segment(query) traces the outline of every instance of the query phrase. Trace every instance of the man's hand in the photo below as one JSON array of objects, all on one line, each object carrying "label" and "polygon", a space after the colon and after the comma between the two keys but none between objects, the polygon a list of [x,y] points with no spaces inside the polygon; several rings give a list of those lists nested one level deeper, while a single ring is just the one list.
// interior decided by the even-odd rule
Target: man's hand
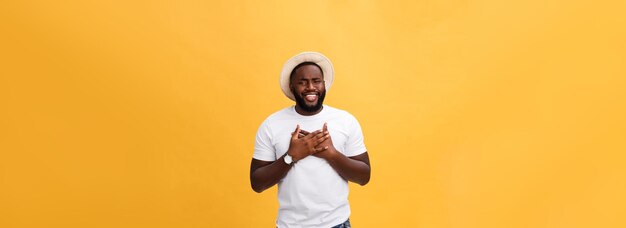
[{"label": "man's hand", "polygon": [[[322,129],[317,131],[321,131],[321,133],[319,133],[317,137],[321,140],[319,146],[318,144],[318,148],[324,148],[323,150],[313,154],[313,155],[317,157],[326,159],[334,153],[337,152],[335,148],[331,138],[327,127],[327,123],[325,123]],[[297,134],[298,138],[302,138],[312,133],[310,133],[303,130],[299,130],[301,131]],[[295,131],[294,134],[296,134]]]},{"label": "man's hand", "polygon": [[[311,133],[304,130],[300,129],[300,131],[298,135],[297,133],[299,139],[300,138],[301,138]],[[296,133],[295,132],[293,133],[292,134],[292,135]]]},{"label": "man's hand", "polygon": [[[295,131],[292,135],[288,151],[287,152],[293,159],[294,161],[298,161],[310,155],[324,151],[329,147],[321,146],[320,147],[320,143],[323,143],[328,137],[324,137],[323,131],[319,130],[310,133],[305,131],[301,131],[298,124]],[[302,134],[306,132],[306,135]]]},{"label": "man's hand", "polygon": [[320,148],[324,148],[325,149],[314,154],[314,156],[321,158],[326,159],[330,156],[331,156],[335,153],[337,153],[337,151],[335,148],[331,138],[327,127],[327,123],[326,122],[323,126],[321,135],[322,133],[323,135],[324,141],[320,142],[321,143],[317,146]]},{"label": "man's hand", "polygon": [[[341,177],[347,180],[363,185],[367,184],[370,179],[370,175],[371,171],[368,153],[366,152],[355,156],[349,157],[344,156],[344,155],[335,149],[327,127],[327,123],[325,123],[320,133],[316,134],[323,140],[317,146],[325,149],[313,154],[314,156],[322,158],[329,162],[329,163]],[[312,133],[301,130],[293,133],[293,135],[302,138],[310,136]]]}]

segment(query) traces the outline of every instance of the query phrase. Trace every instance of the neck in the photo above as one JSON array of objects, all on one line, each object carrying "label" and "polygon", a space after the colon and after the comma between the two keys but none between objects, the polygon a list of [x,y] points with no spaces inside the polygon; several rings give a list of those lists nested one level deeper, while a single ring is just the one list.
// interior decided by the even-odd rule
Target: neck
[{"label": "neck", "polygon": [[320,109],[316,110],[317,111],[310,112],[303,110],[300,106],[296,105],[295,108],[296,112],[301,115],[306,116],[311,116],[320,113],[324,107],[325,106],[321,106]]}]

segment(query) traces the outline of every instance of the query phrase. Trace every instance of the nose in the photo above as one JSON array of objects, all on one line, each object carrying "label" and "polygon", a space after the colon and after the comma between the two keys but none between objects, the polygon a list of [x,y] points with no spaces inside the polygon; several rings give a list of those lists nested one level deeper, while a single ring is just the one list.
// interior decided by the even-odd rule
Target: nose
[{"label": "nose", "polygon": [[312,84],[315,84],[311,81],[308,83],[307,84],[306,88],[308,91],[315,90],[315,86]]}]

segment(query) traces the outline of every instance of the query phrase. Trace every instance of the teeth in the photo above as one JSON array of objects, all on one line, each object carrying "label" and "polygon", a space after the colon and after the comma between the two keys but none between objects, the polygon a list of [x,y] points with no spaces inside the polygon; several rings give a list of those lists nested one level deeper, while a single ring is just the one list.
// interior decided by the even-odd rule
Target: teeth
[{"label": "teeth", "polygon": [[307,95],[305,96],[306,100],[313,102],[311,101],[314,101],[316,99],[317,95]]}]

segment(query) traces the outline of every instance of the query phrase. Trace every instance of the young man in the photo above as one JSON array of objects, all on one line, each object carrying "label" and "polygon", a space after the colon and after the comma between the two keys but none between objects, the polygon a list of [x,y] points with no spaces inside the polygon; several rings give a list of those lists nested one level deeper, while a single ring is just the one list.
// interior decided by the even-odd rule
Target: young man
[{"label": "young man", "polygon": [[276,226],[280,228],[287,227],[349,227],[350,207],[348,201],[348,180],[365,186],[370,180],[370,166],[368,154],[364,144],[361,128],[357,120],[350,113],[323,104],[326,92],[331,87],[334,77],[334,71],[330,60],[320,53],[312,52],[303,52],[286,61],[281,74],[280,82],[283,93],[296,102],[295,106],[288,107],[271,115],[262,123],[257,132],[253,158],[251,163],[250,178],[253,190],[259,193],[278,183],[278,199],[280,204]]}]

